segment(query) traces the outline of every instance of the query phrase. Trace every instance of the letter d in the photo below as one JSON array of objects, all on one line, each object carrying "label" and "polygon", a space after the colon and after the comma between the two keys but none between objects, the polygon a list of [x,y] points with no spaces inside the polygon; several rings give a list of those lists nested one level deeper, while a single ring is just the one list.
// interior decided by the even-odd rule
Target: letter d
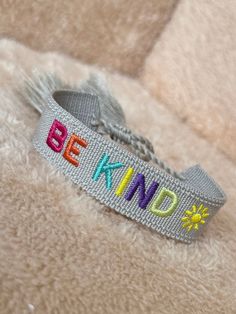
[{"label": "letter d", "polygon": [[[174,192],[169,190],[165,188],[162,188],[159,194],[155,199],[150,208],[151,213],[157,216],[162,217],[166,217],[172,215],[176,208],[177,208],[179,201],[178,197]],[[166,197],[170,199],[171,199],[171,203],[167,209],[165,210],[161,210],[160,208],[166,198]]]}]

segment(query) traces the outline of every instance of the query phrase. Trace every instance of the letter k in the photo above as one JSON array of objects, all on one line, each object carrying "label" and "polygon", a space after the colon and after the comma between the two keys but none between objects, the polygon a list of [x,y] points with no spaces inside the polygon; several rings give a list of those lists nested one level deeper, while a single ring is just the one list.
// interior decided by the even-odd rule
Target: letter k
[{"label": "letter k", "polygon": [[103,154],[103,155],[99,162],[93,175],[93,179],[94,181],[98,181],[99,178],[102,173],[105,173],[106,183],[106,187],[109,191],[112,187],[112,170],[114,170],[116,169],[124,166],[125,165],[119,162],[113,163],[108,164],[109,159],[109,155],[105,154]]}]

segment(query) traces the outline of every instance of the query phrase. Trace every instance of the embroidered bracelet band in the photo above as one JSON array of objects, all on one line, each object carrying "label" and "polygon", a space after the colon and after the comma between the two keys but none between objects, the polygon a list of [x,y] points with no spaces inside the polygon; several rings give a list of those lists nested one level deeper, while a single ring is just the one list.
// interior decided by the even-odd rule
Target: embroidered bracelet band
[{"label": "embroidered bracelet band", "polygon": [[157,231],[163,235],[188,243],[197,238],[213,216],[226,200],[225,194],[209,175],[197,165],[179,174],[185,179],[181,180],[142,160],[124,148],[119,144],[98,133],[92,122],[99,113],[99,97],[88,93],[68,91],[56,91],[49,99],[43,111],[33,139],[33,144],[36,150],[59,169],[74,182],[102,203],[112,208],[118,212]]}]

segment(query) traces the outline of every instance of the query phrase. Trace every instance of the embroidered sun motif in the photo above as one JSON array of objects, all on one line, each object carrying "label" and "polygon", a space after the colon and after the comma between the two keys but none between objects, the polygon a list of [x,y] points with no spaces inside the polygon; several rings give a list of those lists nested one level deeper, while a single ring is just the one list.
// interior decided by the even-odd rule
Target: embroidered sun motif
[{"label": "embroidered sun motif", "polygon": [[199,224],[205,224],[205,220],[203,220],[209,216],[208,212],[207,214],[208,208],[204,207],[202,203],[197,209],[197,206],[195,205],[192,206],[192,210],[186,210],[185,213],[186,216],[181,219],[183,223],[182,227],[187,229],[188,233],[189,232],[193,229],[197,231],[199,228]]}]

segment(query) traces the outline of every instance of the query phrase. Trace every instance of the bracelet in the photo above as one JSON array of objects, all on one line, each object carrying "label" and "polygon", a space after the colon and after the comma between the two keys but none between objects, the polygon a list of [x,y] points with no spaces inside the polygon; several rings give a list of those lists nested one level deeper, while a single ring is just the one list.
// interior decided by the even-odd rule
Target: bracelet
[{"label": "bracelet", "polygon": [[48,99],[48,102],[43,111],[33,138],[33,144],[37,151],[75,183],[81,187],[88,193],[102,203],[112,208],[123,215],[155,230],[165,236],[188,243],[197,238],[218,210],[226,202],[226,197],[223,191],[209,175],[198,165],[192,167],[181,173],[182,180],[139,158],[114,141],[98,133],[93,123],[94,118],[99,114],[99,97],[90,93],[69,91],[55,91]]}]

